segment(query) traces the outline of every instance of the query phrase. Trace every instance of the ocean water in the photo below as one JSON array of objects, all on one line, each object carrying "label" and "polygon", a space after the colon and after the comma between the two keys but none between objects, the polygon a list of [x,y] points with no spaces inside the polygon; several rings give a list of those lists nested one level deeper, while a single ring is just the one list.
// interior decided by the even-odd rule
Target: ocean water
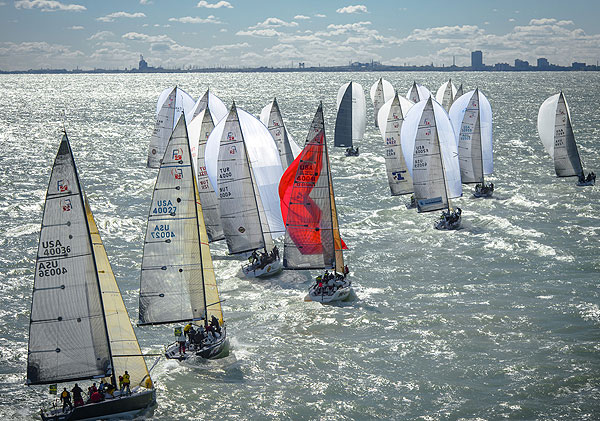
[{"label": "ocean water", "polygon": [[[354,73],[74,75],[0,75],[0,187],[0,419],[35,419],[41,405],[48,401],[47,387],[25,387],[28,324],[38,235],[49,174],[59,143],[63,113],[78,168],[132,321],[137,321],[137,300],[143,236],[156,170],[146,169],[147,148],[154,122],[155,102],[162,89],[176,84],[197,98],[209,87],[222,99],[255,114],[276,95],[290,133],[302,145],[319,101],[323,101],[341,233],[349,248],[345,254],[357,296],[352,301],[329,306],[302,301],[315,272],[288,271],[268,280],[245,280],[240,273],[241,260],[227,257],[225,244],[216,244],[213,251],[231,346],[230,357],[193,366],[162,360],[151,373],[158,391],[153,419],[307,419],[332,420],[355,419],[482,420],[504,419],[600,419],[600,386],[599,187],[576,188],[574,178],[558,179],[536,133],[538,106],[562,88],[569,102],[577,141],[586,170],[600,171],[600,119],[596,94],[600,89],[600,74],[589,72],[544,73]],[[442,233],[432,228],[438,213],[420,214],[405,208],[406,197],[390,197],[385,174],[383,141],[374,125],[368,90],[378,77],[384,77],[404,94],[415,79],[434,92],[449,77],[469,90],[478,86],[489,97],[494,113],[494,199],[471,199],[472,186],[465,186],[465,195],[453,203],[463,209],[463,230]],[[368,123],[359,158],[348,158],[332,147],[338,86],[351,79],[362,84],[367,95]],[[172,326],[135,328],[144,353],[158,353],[172,336]]]}]

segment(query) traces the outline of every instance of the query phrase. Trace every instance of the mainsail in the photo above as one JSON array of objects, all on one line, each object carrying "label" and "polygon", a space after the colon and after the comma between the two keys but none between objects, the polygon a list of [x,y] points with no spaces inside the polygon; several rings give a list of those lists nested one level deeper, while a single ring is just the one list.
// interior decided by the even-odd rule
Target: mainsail
[{"label": "mainsail", "polygon": [[209,109],[213,121],[217,123],[228,114],[228,110],[223,101],[211,92],[208,88],[204,95],[196,102],[191,110],[186,111],[186,121],[192,122],[194,118],[207,108]]},{"label": "mainsail", "polygon": [[484,175],[490,175],[493,171],[492,128],[492,111],[490,103],[482,92],[477,89],[456,99],[450,110],[449,114],[458,140],[459,157],[462,183],[484,183]]},{"label": "mainsail", "polygon": [[325,135],[322,105],[319,106],[309,130],[305,148],[283,175],[279,187],[282,213],[286,224],[286,233],[284,244],[283,265],[289,269],[335,268],[337,272],[342,273],[344,264],[342,250],[347,248],[340,236]]},{"label": "mainsail", "polygon": [[370,96],[374,107],[375,125],[376,127],[380,127],[378,121],[378,115],[379,111],[383,105],[394,97],[395,91],[391,83],[383,78],[381,78],[371,86],[370,91]]},{"label": "mainsail", "polygon": [[278,148],[283,169],[284,170],[290,165],[301,150],[289,133],[284,123],[276,98],[274,98],[272,102],[268,104],[261,110],[260,117],[261,122],[266,126],[273,137]]},{"label": "mainsail", "polygon": [[561,92],[548,98],[541,106],[538,115],[538,132],[544,146],[554,161],[556,175],[560,177],[579,176],[583,174],[583,169],[574,136],[570,115],[570,111],[562,90]]},{"label": "mainsail", "polygon": [[455,94],[454,95],[454,100],[455,100],[459,98],[463,95],[463,84],[461,84],[457,89]]},{"label": "mainsail", "polygon": [[[283,173],[279,152],[270,133],[263,123],[250,114],[240,108],[236,107],[237,116],[243,135],[244,145],[252,170],[252,175],[266,215],[271,236],[275,238],[284,235],[285,231],[279,204],[278,187],[280,178]],[[221,143],[228,140],[230,130],[225,130],[227,117],[219,122],[211,133],[207,142],[205,157],[207,174],[214,190],[219,192],[220,179],[218,175],[220,168],[219,158],[221,149]]]},{"label": "mainsail", "polygon": [[337,113],[334,134],[334,146],[339,147],[352,147],[353,143],[362,139],[365,131],[366,123],[366,104],[363,89],[361,85],[355,82],[348,82],[340,87],[337,98]]},{"label": "mainsail", "polygon": [[450,79],[441,85],[436,94],[436,99],[443,107],[447,111],[449,111],[451,106],[454,101],[458,97],[456,96],[457,90],[455,86]]},{"label": "mainsail", "polygon": [[212,271],[212,262],[204,262],[205,253],[201,252],[202,246],[207,246],[207,241],[201,242],[200,228],[204,228],[201,208],[198,203],[198,195],[195,175],[193,170],[185,120],[185,116],[181,116],[171,136],[158,173],[148,217],[142,264],[139,306],[139,324],[151,324],[172,323],[204,319],[207,301],[205,295],[203,281],[207,267]]},{"label": "mainsail", "polygon": [[445,110],[434,99],[430,98],[414,105],[405,118],[401,131],[403,152],[405,156],[409,171],[413,179],[414,190],[418,211],[425,212],[449,208],[449,199],[461,196],[462,192],[457,146],[452,124]]},{"label": "mainsail", "polygon": [[217,197],[207,175],[205,160],[205,151],[208,138],[214,127],[213,119],[210,110],[211,105],[200,112],[188,126],[188,131],[192,161],[197,179],[197,183],[200,200],[203,212],[207,235],[210,242],[225,239],[221,223],[221,217]]},{"label": "mainsail", "polygon": [[53,166],[45,203],[36,262],[29,331],[29,343],[27,369],[27,384],[39,384],[71,381],[112,375],[111,354],[98,274],[84,203],[83,191],[78,176],[69,141],[65,132]]},{"label": "mainsail", "polygon": [[413,103],[417,103],[423,100],[425,100],[431,96],[431,92],[425,87],[413,81],[413,84],[406,94],[406,98],[413,102]]},{"label": "mainsail", "polygon": [[218,162],[218,177],[217,188],[223,229],[230,254],[243,253],[263,248],[269,251],[273,248],[273,241],[254,173],[250,161],[244,135],[236,107],[234,102],[226,119],[219,145]]},{"label": "mainsail", "polygon": [[386,169],[388,180],[392,195],[399,195],[408,194],[413,192],[413,182],[408,170],[401,146],[401,130],[404,119],[404,115],[409,111],[413,104],[405,98],[395,94],[392,99],[384,104],[381,108],[378,116],[379,122],[379,127],[386,146],[385,157]]},{"label": "mainsail", "polygon": [[194,105],[194,101],[191,96],[176,86],[177,87],[165,89],[160,95],[157,104],[155,128],[151,137],[148,158],[147,166],[151,168],[158,168],[165,151],[166,145],[178,119],[182,113],[187,113]]}]

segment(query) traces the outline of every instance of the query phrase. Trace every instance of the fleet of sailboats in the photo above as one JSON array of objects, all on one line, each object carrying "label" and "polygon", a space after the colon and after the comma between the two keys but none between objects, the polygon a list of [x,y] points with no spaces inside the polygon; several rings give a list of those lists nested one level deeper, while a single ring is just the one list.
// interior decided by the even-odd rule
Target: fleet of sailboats
[{"label": "fleet of sailboats", "polygon": [[130,393],[117,389],[99,401],[79,404],[64,411],[60,409],[41,410],[43,420],[70,420],[133,416],[141,413],[155,403],[155,390],[125,307],[90,207],[80,181],[69,141],[65,131],[52,169],[44,207],[35,271],[29,329],[29,342],[27,368],[27,385],[52,384],[97,379],[116,389],[117,377],[126,373],[130,380]]},{"label": "fleet of sailboats", "polygon": [[363,89],[361,85],[355,82],[348,82],[340,87],[337,96],[337,113],[334,132],[334,147],[346,147],[346,156],[359,156],[359,150],[356,144],[363,139],[366,126],[366,103]]},{"label": "fleet of sailboats", "polygon": [[[139,325],[194,323],[201,332],[197,341],[188,340],[182,353],[178,344],[171,344],[165,352],[166,358],[187,359],[191,356],[200,356],[204,358],[216,358],[226,352],[226,334],[215,275],[197,185],[188,137],[185,116],[181,115],[170,139],[158,173],[148,216],[148,223],[145,236],[140,284],[139,309]],[[211,321],[213,329],[209,328]]]},{"label": "fleet of sailboats", "polygon": [[554,161],[555,172],[558,177],[563,177],[578,176],[578,185],[582,186],[595,184],[595,174],[591,173],[586,177],[584,173],[583,167],[576,143],[572,125],[570,111],[565,97],[562,91],[546,99],[539,109],[537,125],[539,136],[546,150]]}]

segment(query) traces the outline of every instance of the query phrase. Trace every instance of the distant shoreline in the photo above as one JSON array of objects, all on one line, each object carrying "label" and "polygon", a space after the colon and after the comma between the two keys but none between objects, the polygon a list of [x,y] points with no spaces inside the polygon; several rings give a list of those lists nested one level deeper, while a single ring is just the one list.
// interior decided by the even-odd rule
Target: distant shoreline
[{"label": "distant shoreline", "polygon": [[488,66],[478,69],[454,66],[445,67],[423,66],[386,66],[380,65],[371,67],[343,66],[296,68],[276,68],[268,67],[246,68],[214,68],[192,69],[177,69],[151,68],[146,70],[132,69],[95,69],[91,70],[43,69],[15,70],[8,71],[0,70],[0,74],[142,74],[165,73],[311,73],[318,72],[322,73],[333,72],[423,72],[429,71],[442,72],[537,72],[574,71],[579,72],[600,71],[600,66],[570,67],[554,66],[547,68],[540,68],[531,66],[527,68],[519,68],[509,67],[497,68],[493,66]]}]

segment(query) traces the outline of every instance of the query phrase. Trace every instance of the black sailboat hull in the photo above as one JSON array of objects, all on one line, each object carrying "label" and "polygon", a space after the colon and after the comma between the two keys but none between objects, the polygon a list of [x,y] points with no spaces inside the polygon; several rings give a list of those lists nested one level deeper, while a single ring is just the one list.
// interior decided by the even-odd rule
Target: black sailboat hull
[{"label": "black sailboat hull", "polygon": [[78,407],[74,407],[72,411],[64,413],[59,409],[41,413],[41,417],[43,421],[60,421],[83,420],[91,420],[117,418],[132,418],[141,413],[155,403],[155,389],[139,392],[135,392],[130,395],[108,399],[98,403],[91,403]]}]

